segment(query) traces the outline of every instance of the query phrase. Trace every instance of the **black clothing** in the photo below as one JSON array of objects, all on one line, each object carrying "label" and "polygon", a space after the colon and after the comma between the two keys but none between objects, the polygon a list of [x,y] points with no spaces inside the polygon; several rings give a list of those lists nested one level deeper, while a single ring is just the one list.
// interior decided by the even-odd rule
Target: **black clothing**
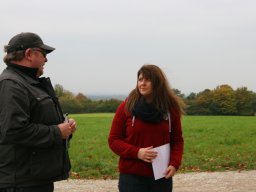
[{"label": "black clothing", "polygon": [[55,181],[62,180],[68,178],[68,174],[70,169],[70,163],[67,149],[66,148],[66,140],[62,138],[61,133],[57,125],[64,121],[63,115],[57,98],[49,78],[33,78],[25,71],[9,64],[0,76],[0,188],[23,187],[37,186],[50,184]]},{"label": "black clothing", "polygon": [[6,65],[8,66],[7,69],[12,68],[14,68],[26,74],[27,75],[28,75],[34,79],[38,78],[36,77],[38,69],[36,68],[31,68],[15,64],[10,63]]},{"label": "black clothing", "polygon": [[53,183],[50,184],[37,186],[27,187],[16,187],[6,188],[0,189],[0,192],[52,192],[54,191],[54,187]]},{"label": "black clothing", "polygon": [[169,179],[163,178],[157,180],[153,180],[155,179],[151,177],[139,176],[140,175],[123,174],[121,173],[119,177],[118,187],[120,192],[172,192],[173,185],[172,178]]},{"label": "black clothing", "polygon": [[132,114],[137,117],[146,122],[153,123],[158,123],[163,120],[163,114],[154,107],[154,105],[147,103],[143,97],[141,97],[134,107]]}]

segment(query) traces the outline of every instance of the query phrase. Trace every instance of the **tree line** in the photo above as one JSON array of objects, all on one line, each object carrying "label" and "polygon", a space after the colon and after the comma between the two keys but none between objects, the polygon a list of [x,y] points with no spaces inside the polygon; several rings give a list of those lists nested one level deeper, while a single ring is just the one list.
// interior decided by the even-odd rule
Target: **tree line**
[{"label": "tree line", "polygon": [[[183,94],[177,89],[173,89],[174,92],[183,99],[186,105],[186,114],[191,115],[232,115],[251,116],[256,114],[256,93],[247,89],[246,87],[241,87],[235,90],[231,86],[227,85],[221,85],[212,90],[208,89],[198,93],[190,93],[187,97]],[[106,99],[94,100],[89,98],[85,95],[81,93],[76,94],[76,95],[69,91],[64,89],[62,85],[56,84],[54,89],[64,112],[75,113],[88,113],[111,112],[115,112],[117,108],[122,101],[121,99]]]},{"label": "tree line", "polygon": [[113,99],[107,99],[93,100],[89,98],[85,95],[81,93],[79,93],[76,95],[69,91],[64,89],[62,85],[56,84],[54,88],[56,95],[58,98],[63,111],[63,112],[74,113],[90,113],[111,112],[115,112],[117,108],[122,101],[123,100],[111,98]]},{"label": "tree line", "polygon": [[246,87],[242,87],[235,90],[233,90],[231,86],[227,85],[221,85],[212,90],[208,89],[198,93],[192,93],[186,97],[182,94],[180,95],[184,100],[187,106],[186,111],[187,115],[234,115],[247,116],[251,116],[255,115],[256,111],[256,94],[252,91],[248,90]]}]

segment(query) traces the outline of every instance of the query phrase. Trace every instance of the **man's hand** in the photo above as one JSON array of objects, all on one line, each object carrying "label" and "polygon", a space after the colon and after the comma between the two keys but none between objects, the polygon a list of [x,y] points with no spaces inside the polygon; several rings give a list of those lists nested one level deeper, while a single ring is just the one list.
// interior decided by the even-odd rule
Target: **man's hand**
[{"label": "man's hand", "polygon": [[71,118],[70,120],[69,118],[69,122],[71,129],[71,134],[73,134],[76,130],[76,124],[75,120]]},{"label": "man's hand", "polygon": [[60,129],[61,133],[63,139],[66,139],[72,134],[76,131],[76,123],[74,119],[69,119],[69,121],[67,122],[62,123],[58,125],[59,129]]}]

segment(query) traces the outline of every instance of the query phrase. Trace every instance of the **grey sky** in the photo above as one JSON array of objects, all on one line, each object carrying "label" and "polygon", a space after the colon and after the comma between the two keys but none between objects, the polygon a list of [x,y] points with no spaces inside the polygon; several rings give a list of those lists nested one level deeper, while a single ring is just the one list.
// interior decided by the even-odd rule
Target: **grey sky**
[{"label": "grey sky", "polygon": [[[244,85],[250,90],[256,92],[256,82],[255,77],[256,65],[256,0],[250,0],[131,0],[127,1],[121,0],[28,0],[24,1],[16,0],[0,1],[0,21],[1,25],[0,46],[7,44],[10,38],[18,33],[30,31],[39,34],[45,43],[55,47],[56,51],[49,55],[45,68],[45,76],[50,76],[54,85],[58,83],[74,93],[81,92],[85,94],[127,94],[135,87],[137,70],[145,63],[151,63],[160,66],[166,74],[172,87],[179,89],[185,94],[202,91],[207,88],[212,89],[221,84],[228,84],[235,89]],[[0,67],[1,72],[5,67],[3,61]],[[0,57],[3,58],[4,54],[2,50]]]}]

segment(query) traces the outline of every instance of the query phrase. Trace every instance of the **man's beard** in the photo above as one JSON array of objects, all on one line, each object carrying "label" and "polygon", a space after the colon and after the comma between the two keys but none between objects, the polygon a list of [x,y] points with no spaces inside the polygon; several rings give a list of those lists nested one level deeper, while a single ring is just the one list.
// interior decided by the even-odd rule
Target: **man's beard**
[{"label": "man's beard", "polygon": [[37,69],[37,73],[36,77],[39,78],[42,74],[43,76],[43,69],[39,68]]}]

